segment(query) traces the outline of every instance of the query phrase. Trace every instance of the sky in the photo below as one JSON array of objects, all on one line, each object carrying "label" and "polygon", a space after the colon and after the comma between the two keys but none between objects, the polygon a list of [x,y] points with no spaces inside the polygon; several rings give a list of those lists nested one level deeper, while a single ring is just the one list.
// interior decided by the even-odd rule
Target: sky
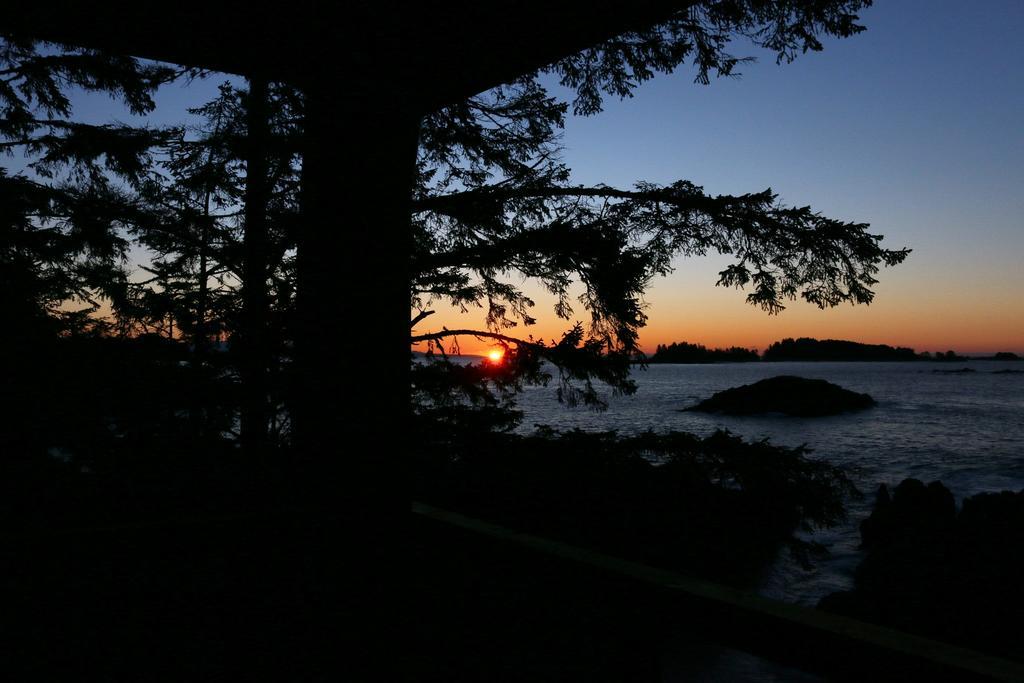
[{"label": "sky", "polygon": [[[873,304],[824,310],[796,300],[775,317],[745,303],[745,292],[716,287],[717,273],[730,261],[716,256],[676,260],[674,274],[653,281],[645,296],[648,323],[638,339],[643,350],[675,341],[761,349],[784,337],[840,338],[933,351],[952,349],[962,353],[1024,352],[1024,43],[1024,0],[879,0],[860,14],[867,31],[848,39],[826,39],[824,52],[804,54],[791,64],[776,65],[773,54],[736,44],[734,54],[757,56],[758,62],[741,67],[742,77],[696,85],[691,68],[659,76],[639,87],[631,99],[606,99],[604,111],[591,117],[569,117],[562,141],[573,182],[628,187],[641,180],[665,184],[685,178],[715,194],[739,194],[772,188],[784,204],[811,207],[834,219],[871,223],[870,232],[885,235],[884,246],[914,250],[904,264],[880,271]],[[187,85],[172,84],[159,92],[157,110],[146,119],[153,125],[181,122],[185,108],[212,99],[220,82],[233,77],[216,75]],[[515,335],[557,339],[567,324],[552,314],[552,300],[539,288],[527,282],[523,288],[537,300],[538,325],[512,331]],[[482,310],[460,316],[440,305],[415,331],[484,326]],[[111,119],[110,99],[94,95],[76,99],[76,114],[97,121]],[[483,354],[490,344],[464,338],[462,351]],[[587,314],[579,307],[576,315],[586,323]]]},{"label": "sky", "polygon": [[[627,187],[639,180],[664,183],[686,178],[713,194],[738,194],[772,188],[787,205],[810,206],[831,218],[871,223],[870,232],[883,234],[888,248],[910,247],[914,251],[903,265],[880,271],[873,304],[825,310],[796,300],[775,317],[745,303],[745,292],[716,287],[717,274],[729,261],[721,257],[678,259],[673,275],[655,280],[646,295],[648,323],[639,336],[642,349],[675,341],[762,349],[784,337],[840,338],[933,351],[952,349],[965,353],[1024,352],[1024,40],[1024,1],[880,0],[860,14],[867,31],[848,39],[826,40],[824,52],[804,54],[791,64],[776,65],[773,54],[737,48],[733,52],[757,56],[759,62],[742,66],[742,78],[714,80],[708,87],[694,83],[692,69],[654,77],[625,101],[607,100],[602,114],[569,118],[564,134],[564,159],[573,170],[573,182]],[[538,325],[515,332],[555,338],[565,325],[551,314],[550,298],[527,285],[537,300]],[[460,317],[441,311],[422,330],[482,324],[482,312]],[[488,344],[465,339],[463,352],[483,352]]]}]

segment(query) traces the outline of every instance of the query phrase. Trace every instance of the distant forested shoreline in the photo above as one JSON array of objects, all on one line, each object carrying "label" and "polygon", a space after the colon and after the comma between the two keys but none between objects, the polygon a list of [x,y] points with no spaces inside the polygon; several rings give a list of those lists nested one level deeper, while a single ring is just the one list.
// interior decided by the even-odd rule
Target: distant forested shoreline
[{"label": "distant forested shoreline", "polygon": [[665,345],[658,345],[655,354],[647,359],[647,363],[708,363],[731,362],[746,362],[759,360],[759,356],[756,350],[737,347],[731,347],[726,349],[718,348],[710,349],[702,345],[682,342]]},{"label": "distant forested shoreline", "polygon": [[[894,347],[882,344],[865,344],[851,341],[830,339],[820,340],[805,337],[796,339],[788,338],[771,344],[763,353],[762,359],[766,361],[908,361],[928,359],[916,353],[914,349],[903,347]],[[957,357],[954,353],[950,358]]]},{"label": "distant forested shoreline", "polygon": [[658,345],[654,354],[643,359],[649,364],[688,364],[765,361],[772,362],[806,361],[856,362],[923,361],[1014,360],[1023,360],[1017,354],[1010,352],[1001,352],[986,357],[965,357],[951,350],[933,354],[926,351],[918,353],[912,348],[891,346],[883,344],[866,344],[853,341],[802,337],[797,339],[789,338],[774,342],[760,355],[756,350],[739,347],[719,348],[708,348],[703,345],[684,342]]}]

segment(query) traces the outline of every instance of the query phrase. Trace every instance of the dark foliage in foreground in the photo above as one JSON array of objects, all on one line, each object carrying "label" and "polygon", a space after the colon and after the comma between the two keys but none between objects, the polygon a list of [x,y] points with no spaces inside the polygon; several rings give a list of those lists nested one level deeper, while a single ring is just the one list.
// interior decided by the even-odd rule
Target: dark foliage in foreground
[{"label": "dark foliage in foreground", "polygon": [[[542,430],[529,438],[495,431],[492,416],[503,411],[453,406],[419,413],[413,492],[424,500],[521,529],[640,560],[734,582],[749,581],[787,544],[806,559],[815,548],[792,537],[795,529],[832,525],[843,517],[843,498],[857,492],[839,468],[808,458],[806,449],[777,447],[765,442],[747,443],[723,431],[705,439],[684,433],[629,435]],[[134,339],[79,337],[57,339],[25,351],[1,398],[13,425],[3,433],[3,481],[7,483],[2,500],[3,531],[18,536],[129,523],[145,526],[205,516],[273,514],[294,502],[288,492],[301,490],[302,477],[286,468],[288,457],[249,458],[231,434],[238,385],[232,375],[212,371],[200,381],[189,364],[186,345],[152,335]],[[475,373],[517,373],[502,366],[460,368],[475,386]],[[196,421],[218,429],[195,430]],[[139,386],[160,387],[159,391],[141,392]]]},{"label": "dark foliage in foreground", "polygon": [[820,549],[792,537],[796,529],[832,525],[844,517],[843,499],[858,492],[840,469],[807,457],[806,449],[774,446],[765,441],[749,443],[722,431],[704,439],[688,433],[646,434],[629,437],[609,433],[559,432],[543,429],[531,437],[483,433],[472,439],[432,439],[415,462],[414,494],[425,501],[466,512],[522,531],[541,534],[643,562],[739,583],[753,579],[786,543],[806,561],[809,552]]},{"label": "dark foliage in foreground", "polygon": [[0,442],[0,532],[20,534],[111,524],[144,524],[151,521],[264,508],[269,504],[267,463],[244,455],[232,432],[241,395],[236,376],[226,371],[226,354],[212,355],[201,374],[187,362],[189,351],[186,344],[155,335],[127,338],[80,336],[57,338],[41,334],[25,337],[16,354],[7,359],[4,381],[0,386],[0,412],[5,417]]},{"label": "dark foliage in foreground", "polygon": [[874,511],[861,525],[862,542],[868,554],[856,572],[855,590],[830,594],[819,603],[823,609],[1014,658],[1024,659],[1024,631],[1020,628],[1024,612],[1024,590],[1019,569],[1024,565],[1024,491],[979,494],[966,499],[958,512],[952,493],[938,481],[927,485],[916,479],[906,479],[897,486],[891,496],[885,486],[880,487]]},{"label": "dark foliage in foreground", "polygon": [[[507,415],[499,406],[464,407],[454,403],[418,413],[414,462],[414,494],[429,502],[502,523],[516,529],[559,538],[615,554],[724,580],[748,581],[787,544],[806,559],[815,548],[792,537],[795,529],[832,525],[843,517],[843,498],[857,492],[840,469],[808,458],[806,449],[777,447],[766,442],[747,443],[722,431],[706,439],[683,433],[622,436],[612,433],[560,433],[544,429],[529,438],[495,431],[495,418]],[[4,489],[0,507],[1,531],[19,536],[130,523],[144,526],[209,516],[272,515],[299,500],[288,496],[302,487],[301,473],[289,472],[284,450],[263,461],[246,455],[232,433],[239,388],[236,378],[213,365],[202,379],[189,367],[187,345],[154,335],[137,338],[65,337],[25,348],[0,397],[12,425],[0,435]],[[491,381],[510,381],[520,373],[504,365],[459,367],[473,387],[480,372]],[[215,354],[209,362],[228,363]]]}]

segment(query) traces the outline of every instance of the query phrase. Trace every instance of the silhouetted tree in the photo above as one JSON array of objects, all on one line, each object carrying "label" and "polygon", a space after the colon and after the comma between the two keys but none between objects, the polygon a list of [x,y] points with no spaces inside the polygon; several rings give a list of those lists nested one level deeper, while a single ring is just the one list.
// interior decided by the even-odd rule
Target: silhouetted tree
[{"label": "silhouetted tree", "polygon": [[94,315],[103,299],[124,288],[130,229],[139,219],[135,194],[153,162],[153,148],[167,138],[164,131],[115,123],[88,123],[73,117],[71,91],[109,95],[135,114],[145,114],[154,108],[153,93],[160,85],[181,75],[183,71],[89,50],[20,40],[5,36],[0,42],[0,146],[9,158],[24,157],[20,170],[0,170],[0,285],[3,289],[5,332],[0,338],[0,353],[4,367],[4,387],[0,394],[0,411],[5,425],[0,430],[0,446],[11,463],[40,456],[48,446],[74,444],[84,450],[112,435],[98,406],[108,385],[101,375],[89,376],[90,365],[102,364],[89,340],[70,340],[58,346],[58,338],[100,334],[110,331],[109,321]]},{"label": "silhouetted tree", "polygon": [[[108,93],[122,101],[129,112],[142,115],[154,108],[152,94],[161,84],[196,73],[71,47],[5,38],[0,44],[0,143],[7,154],[22,153],[27,161],[21,173],[0,172],[0,194],[3,200],[3,285],[13,304],[9,311],[19,346],[5,356],[14,359],[54,334],[87,331],[135,336],[154,331],[170,339],[191,341],[192,415],[197,433],[204,433],[203,406],[241,407],[241,425],[254,450],[262,450],[272,433],[277,437],[287,428],[280,411],[282,349],[294,291],[294,235],[298,185],[297,144],[302,104],[296,89],[260,82],[250,91],[225,85],[216,100],[190,112],[200,118],[200,126],[160,128],[84,123],[74,117],[71,97],[86,92]],[[232,367],[210,362],[209,339],[226,335],[234,337]],[[220,379],[240,376],[241,391],[227,390]],[[141,279],[131,275],[130,266],[149,274]],[[109,303],[112,319],[100,311],[103,300]],[[132,254],[136,264],[127,262],[130,247],[143,247]],[[26,384],[38,367],[25,371]]]},{"label": "silhouetted tree", "polygon": [[[182,73],[174,69],[84,49],[36,43],[5,36],[0,41],[0,148],[9,156],[21,155],[30,160],[21,173],[0,172],[0,192],[4,196],[2,230],[4,285],[12,300],[26,306],[25,316],[48,315],[48,323],[64,330],[97,324],[84,313],[99,307],[95,296],[111,288],[122,274],[118,268],[129,247],[124,231],[135,220],[125,191],[142,181],[152,161],[151,150],[163,138],[163,132],[119,123],[92,124],[73,119],[69,90],[108,94],[135,114],[145,114],[154,108],[152,96],[157,87]],[[68,313],[68,304],[85,304],[86,308]]]},{"label": "silhouetted tree", "polygon": [[[654,277],[669,273],[676,256],[700,256],[713,252],[733,255],[736,261],[719,273],[719,286],[751,287],[746,300],[774,315],[797,297],[823,308],[845,303],[870,303],[878,269],[900,263],[909,251],[884,249],[867,224],[830,219],[806,207],[784,207],[770,189],[743,195],[710,195],[684,179],[665,186],[640,181],[630,188],[573,185],[568,168],[560,161],[558,140],[569,105],[548,94],[539,74],[532,74],[431,114],[423,121],[416,187],[412,203],[415,240],[412,293],[413,328],[431,314],[430,305],[440,299],[464,311],[480,306],[486,315],[483,327],[412,334],[412,341],[442,352],[456,348],[459,335],[490,339],[508,349],[505,365],[478,370],[479,381],[502,390],[515,389],[521,381],[545,381],[540,362],[549,361],[560,370],[559,399],[602,406],[591,379],[599,379],[618,391],[631,392],[630,362],[638,352],[637,334],[646,321],[642,294]],[[779,61],[791,61],[798,52],[822,49],[818,35],[845,37],[861,31],[854,12],[867,3],[842,1],[807,3],[783,2],[697,2],[662,25],[619,37],[554,64],[546,70],[575,92],[572,108],[579,115],[599,112],[604,95],[627,97],[639,83],[692,59],[699,83],[708,83],[711,75],[730,76],[743,61],[726,51],[731,40],[743,37],[776,53]],[[512,332],[534,323],[533,302],[515,282],[521,275],[537,281],[558,298],[553,313],[569,322],[576,314],[570,291],[575,282],[583,289],[578,301],[590,316],[587,327],[577,322],[555,343]],[[414,363],[414,387],[425,406],[449,410],[462,403],[496,406],[503,399],[467,387],[467,372],[437,358],[454,379],[445,398],[439,372]]]},{"label": "silhouetted tree", "polygon": [[[411,335],[413,341],[444,352],[460,334],[490,338],[509,349],[505,364],[459,371],[442,358],[431,369],[417,363],[413,385],[424,408],[486,405],[500,412],[523,382],[546,382],[543,360],[560,369],[560,399],[601,406],[593,379],[629,393],[639,330],[645,323],[642,291],[680,255],[733,254],[737,261],[720,273],[719,285],[752,287],[747,300],[773,314],[797,296],[823,307],[870,301],[878,267],[901,262],[907,251],[883,249],[865,224],[835,221],[805,208],[784,208],[770,190],[735,196],[710,196],[688,180],[661,186],[639,181],[633,188],[573,185],[559,156],[558,137],[570,106],[549,94],[538,72],[423,117],[411,209],[414,238],[411,299],[414,327],[429,315],[433,300],[486,311],[483,327]],[[151,90],[181,72],[72,48],[40,52],[30,43],[6,41],[3,133],[8,150],[20,147],[38,158],[29,168],[43,176],[62,166],[72,170],[63,186],[24,175],[5,179],[4,192],[20,194],[17,205],[36,209],[20,242],[25,275],[18,281],[35,309],[57,314],[66,300],[100,289],[110,298],[122,331],[134,324],[192,340],[194,365],[201,368],[213,324],[230,336],[241,381],[243,439],[260,445],[281,409],[278,365],[288,362],[293,302],[303,100],[296,90],[257,80],[246,90],[228,88],[199,114],[206,119],[202,131],[141,130],[117,124],[92,126],[72,122],[65,87],[116,92],[135,113],[152,108]],[[574,92],[573,111],[594,115],[607,95],[626,97],[641,82],[692,59],[700,83],[714,75],[733,75],[744,60],[727,51],[731,39],[746,38],[789,61],[800,51],[821,49],[818,35],[845,37],[860,31],[855,13],[866,2],[838,0],[810,4],[776,0],[772,2],[696,2],[656,27],[624,34],[545,69]],[[540,281],[557,299],[554,313],[569,324],[560,341],[542,341],[514,330],[535,323],[530,299],[514,281],[519,275]],[[128,231],[154,254],[148,282],[131,282],[121,263],[129,245]],[[72,216],[63,232],[42,230],[44,214]],[[574,282],[589,321],[575,324]],[[39,238],[57,239],[63,240],[44,254]],[[164,156],[154,160],[151,151],[158,143]]]},{"label": "silhouetted tree", "polygon": [[[135,314],[145,316],[161,309],[153,304],[163,298],[171,298],[179,329],[192,341],[194,366],[199,369],[216,359],[207,352],[212,337],[230,339],[231,374],[238,377],[240,391],[223,393],[239,400],[241,439],[251,451],[262,451],[286,429],[281,418],[281,364],[287,360],[286,328],[294,306],[294,235],[298,209],[298,153],[296,141],[302,102],[294,88],[257,81],[248,90],[225,82],[214,100],[189,112],[201,119],[197,125],[181,129],[167,147],[151,182],[145,187],[144,200],[154,219],[138,226],[137,238],[156,256],[147,268],[155,278],[132,285]],[[163,285],[159,277],[173,273],[175,286]],[[116,312],[130,315],[132,306]]]}]

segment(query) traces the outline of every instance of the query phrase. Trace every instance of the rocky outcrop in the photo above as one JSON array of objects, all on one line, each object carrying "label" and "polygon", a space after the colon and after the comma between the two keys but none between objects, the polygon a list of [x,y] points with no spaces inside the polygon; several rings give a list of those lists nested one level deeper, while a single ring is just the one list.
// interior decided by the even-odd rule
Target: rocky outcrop
[{"label": "rocky outcrop", "polygon": [[809,379],[792,376],[779,376],[716,393],[712,397],[684,410],[742,415],[777,412],[795,416],[823,416],[861,410],[877,405],[869,395],[850,391],[821,379]]},{"label": "rocky outcrop", "polygon": [[903,480],[890,496],[887,487],[881,486],[873,513],[860,525],[865,558],[856,571],[854,590],[830,594],[818,604],[822,609],[1010,657],[1024,658],[1024,631],[1019,627],[1024,616],[1024,584],[1021,580],[1021,568],[1024,564],[1024,491],[979,494],[966,499],[958,513],[952,493],[938,481],[927,485],[915,479]]}]

